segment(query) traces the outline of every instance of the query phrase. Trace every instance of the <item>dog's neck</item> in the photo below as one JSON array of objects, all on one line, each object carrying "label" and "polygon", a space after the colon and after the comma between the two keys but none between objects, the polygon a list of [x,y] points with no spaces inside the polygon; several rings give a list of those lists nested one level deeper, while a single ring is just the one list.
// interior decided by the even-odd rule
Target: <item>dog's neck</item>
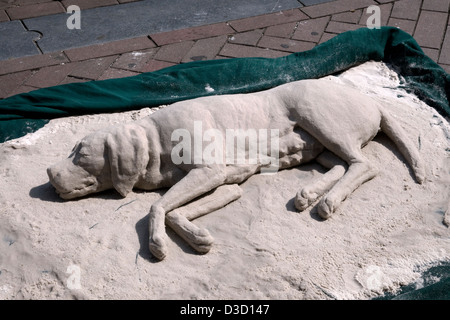
[{"label": "dog's neck", "polygon": [[160,135],[157,127],[154,122],[149,119],[151,117],[147,117],[144,121],[137,121],[136,124],[143,127],[145,129],[147,137],[149,154],[149,161],[145,173],[143,173],[136,187],[148,190],[159,189],[157,188],[165,187],[165,184],[163,172],[161,172],[161,157],[160,157],[162,149]]}]

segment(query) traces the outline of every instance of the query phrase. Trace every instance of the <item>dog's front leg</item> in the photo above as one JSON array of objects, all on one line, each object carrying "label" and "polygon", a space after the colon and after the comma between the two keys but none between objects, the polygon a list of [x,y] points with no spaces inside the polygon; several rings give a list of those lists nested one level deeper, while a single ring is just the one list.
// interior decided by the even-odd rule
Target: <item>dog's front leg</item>
[{"label": "dog's front leg", "polygon": [[164,259],[167,253],[167,247],[166,242],[167,236],[165,232],[165,217],[167,213],[174,209],[179,207],[200,196],[223,184],[226,180],[225,167],[219,166],[207,166],[193,169],[182,179],[168,190],[159,200],[152,205],[149,215],[149,248],[152,254],[160,260]]},{"label": "dog's front leg", "polygon": [[231,202],[239,198],[242,194],[242,189],[236,184],[231,185],[223,185],[218,187],[212,192],[193,201],[188,204],[170,211],[166,215],[166,224],[170,227],[192,247],[197,251],[201,253],[207,253],[210,249],[214,240],[206,229],[198,227],[190,221],[219,209],[225,206]]}]

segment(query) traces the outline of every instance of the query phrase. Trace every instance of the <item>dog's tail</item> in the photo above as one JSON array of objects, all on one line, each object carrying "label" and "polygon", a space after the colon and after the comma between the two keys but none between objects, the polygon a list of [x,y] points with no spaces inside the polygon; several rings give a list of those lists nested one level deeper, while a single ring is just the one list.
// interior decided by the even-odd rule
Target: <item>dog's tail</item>
[{"label": "dog's tail", "polygon": [[418,183],[422,184],[425,179],[425,167],[419,152],[415,145],[408,137],[404,130],[395,119],[388,111],[383,108],[380,108],[381,116],[382,116],[381,123],[381,129],[395,144],[399,150],[411,167],[414,172],[416,179]]}]

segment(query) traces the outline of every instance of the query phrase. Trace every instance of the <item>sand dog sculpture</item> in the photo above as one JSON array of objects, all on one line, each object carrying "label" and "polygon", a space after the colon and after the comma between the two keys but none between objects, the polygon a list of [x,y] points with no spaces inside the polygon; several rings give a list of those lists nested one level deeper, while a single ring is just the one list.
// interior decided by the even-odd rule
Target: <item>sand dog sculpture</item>
[{"label": "sand dog sculpture", "polygon": [[[301,80],[256,93],[210,96],[174,103],[141,120],[101,130],[87,136],[77,143],[68,158],[48,168],[48,177],[62,199],[71,199],[114,188],[124,197],[135,188],[150,190],[169,188],[167,192],[151,206],[149,214],[149,249],[157,259],[163,260],[167,253],[165,222],[198,252],[205,253],[211,249],[213,239],[207,230],[198,227],[190,221],[220,208],[240,197],[242,191],[238,185],[254,174],[275,166],[278,170],[289,168],[315,159],[329,170],[313,183],[302,188],[295,196],[295,206],[302,211],[323,196],[318,203],[318,214],[326,220],[346,198],[362,184],[376,176],[378,170],[362,154],[361,149],[381,130],[394,142],[414,172],[417,182],[422,183],[425,178],[425,170],[418,151],[401,127],[389,113],[383,103],[356,90],[324,78],[316,80]],[[239,132],[269,132],[277,134],[256,135],[258,144],[276,153],[252,153],[249,136],[243,145],[233,147],[235,157],[243,148],[248,162],[231,161],[227,157],[230,151],[219,137],[226,137],[229,129]],[[200,142],[187,140],[189,136],[197,137],[200,126],[204,139],[207,132],[209,139]],[[204,146],[205,141],[211,141],[199,152],[195,148]],[[213,155],[212,160],[204,155]]]}]

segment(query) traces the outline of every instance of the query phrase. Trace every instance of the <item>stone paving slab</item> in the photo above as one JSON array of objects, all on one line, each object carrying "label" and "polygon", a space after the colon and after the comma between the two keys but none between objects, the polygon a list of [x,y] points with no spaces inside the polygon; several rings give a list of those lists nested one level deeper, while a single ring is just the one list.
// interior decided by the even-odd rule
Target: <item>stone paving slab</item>
[{"label": "stone paving slab", "polygon": [[252,30],[256,28],[260,28],[278,24],[283,23],[308,19],[308,16],[299,10],[294,9],[292,10],[286,10],[268,14],[252,17],[242,19],[229,22],[231,27],[238,32],[242,32]]},{"label": "stone paving slab", "polygon": [[5,97],[15,92],[15,90],[19,87],[32,75],[32,71],[28,70],[20,72],[18,72],[0,76],[0,83],[3,85],[0,85],[0,97]]},{"label": "stone paving slab", "polygon": [[424,0],[422,7],[423,10],[430,10],[435,11],[446,12],[448,13],[450,9],[450,0]]},{"label": "stone paving slab", "polygon": [[33,87],[41,88],[53,86],[60,84],[64,80],[68,74],[75,66],[75,64],[70,63],[68,64],[61,64],[42,68],[34,72],[24,83],[25,85]]},{"label": "stone paving slab", "polygon": [[201,39],[194,43],[188,52],[182,58],[181,62],[185,63],[186,62],[206,60],[211,60],[215,58],[228,39],[228,35],[223,35],[219,36],[205,39]]},{"label": "stone paving slab", "polygon": [[417,20],[417,19],[419,15],[422,2],[422,0],[401,0],[403,1],[399,1],[395,2],[391,15],[392,17],[402,19],[413,20]]},{"label": "stone paving slab", "polygon": [[[91,59],[82,61],[76,64],[74,68],[67,75],[74,78],[90,80],[96,80],[121,56],[117,55],[113,55],[111,56]],[[133,60],[128,58],[129,63],[131,64]]]},{"label": "stone paving slab", "polygon": [[[28,15],[39,16],[50,15],[55,13],[52,8],[61,8],[60,3],[65,12],[69,5],[78,5],[81,9],[85,9],[113,5],[124,3],[134,2],[142,0],[4,0],[0,2],[0,10],[8,12],[9,16],[8,20],[17,20],[21,16],[30,16]],[[42,10],[36,11],[36,5],[44,5],[40,8],[47,8],[50,10]],[[17,14],[15,15],[11,14],[10,12]]]},{"label": "stone paving slab", "polygon": [[[117,58],[117,55],[114,59],[114,56],[112,62],[110,65],[115,68],[128,70],[130,71],[139,72],[147,65],[148,61],[154,57],[157,52],[158,52],[159,48],[153,48],[146,50],[141,50],[137,52],[124,53]],[[91,79],[96,79],[99,77],[94,77]]]},{"label": "stone paving slab", "polygon": [[320,4],[333,1],[335,0],[301,0],[301,1],[305,6],[309,6],[313,5]]},{"label": "stone paving slab", "polygon": [[275,3],[271,0],[223,1],[197,0],[171,0],[170,5],[165,1],[155,0],[147,0],[114,6],[100,7],[81,11],[81,29],[68,29],[66,24],[69,15],[65,13],[57,15],[45,16],[24,20],[25,26],[30,30],[37,30],[43,34],[42,38],[37,43],[44,53],[102,43],[179,29],[183,29],[198,26],[245,18],[250,15],[258,15],[300,7],[302,5],[296,0],[280,0]]},{"label": "stone paving slab", "polygon": [[[10,28],[14,27],[14,22],[8,20],[20,20],[27,30],[37,31],[42,35],[37,42],[26,43],[25,46],[37,45],[42,53],[49,53],[66,49],[86,46],[170,31],[237,19],[301,7],[301,3],[296,0],[255,0],[243,1],[231,0],[216,2],[212,2],[208,0],[171,0],[169,5],[165,2],[154,0],[125,0],[121,1],[113,0],[64,0],[60,1],[44,0],[10,0],[0,2],[0,22],[7,22],[12,24]],[[10,44],[16,48],[13,54],[6,50],[1,50],[0,60],[31,55],[36,53],[26,50],[21,50],[22,46],[15,45],[17,40],[16,33],[5,32],[0,34],[2,43]],[[66,11],[70,4],[78,5],[81,9],[81,29],[67,29],[67,21],[70,16]]]},{"label": "stone paving slab", "polygon": [[304,21],[299,22],[293,35],[292,39],[307,41],[314,42],[318,42],[320,39],[331,17],[321,17],[323,18],[312,19]]},{"label": "stone paving slab", "polygon": [[303,8],[302,11],[306,13],[309,16],[313,18],[321,17],[338,13],[345,12],[362,8],[366,8],[371,5],[378,5],[377,1],[369,0],[335,0],[337,1],[328,2]]},{"label": "stone paving slab", "polygon": [[0,22],[5,22],[10,20],[8,15],[7,14],[5,10],[0,10]]},{"label": "stone paving slab", "polygon": [[65,9],[61,3],[57,1],[53,1],[51,2],[38,3],[25,6],[13,7],[6,10],[6,14],[7,13],[11,20],[18,20],[46,15],[50,15],[65,12]]},{"label": "stone paving slab", "polygon": [[100,7],[116,5],[120,3],[115,0],[62,0],[61,2],[66,10],[70,5],[75,5],[77,6],[82,10]]},{"label": "stone paving slab", "polygon": [[441,47],[444,37],[446,29],[446,24],[448,13],[431,11],[427,11],[423,10],[420,14],[416,27],[415,34],[415,38],[419,44],[424,47],[431,48],[439,49]]},{"label": "stone paving slab", "polygon": [[19,58],[10,60],[6,60],[0,61],[0,75],[12,73],[27,70],[31,70],[41,68],[47,66],[60,64],[70,62],[66,56],[62,51],[54,53],[24,57]]},{"label": "stone paving slab", "polygon": [[450,66],[450,25],[447,27],[446,34],[443,45],[441,51],[440,57],[438,61],[439,61],[439,63],[445,64]]},{"label": "stone paving slab", "polygon": [[401,19],[395,18],[390,18],[388,24],[390,26],[391,26],[399,28],[408,33],[411,35],[414,35],[415,25],[416,27],[416,21],[412,20]]},{"label": "stone paving slab", "polygon": [[151,39],[159,46],[184,41],[196,40],[206,38],[217,36],[225,34],[231,34],[235,32],[227,23],[219,23],[215,24],[190,28],[164,32],[151,35]]},{"label": "stone paving slab", "polygon": [[144,37],[135,38],[116,41],[85,47],[64,50],[64,54],[72,61],[79,61],[88,59],[108,56],[118,54],[155,47],[155,45],[149,38],[144,36]]},{"label": "stone paving slab", "polygon": [[[1,39],[0,60],[4,60],[10,58],[15,58],[20,57],[24,55],[33,55],[40,54],[40,52],[35,44],[33,40],[38,39],[40,35],[35,32],[30,32],[24,28],[20,21],[12,21],[8,22],[0,22],[0,35],[2,35]],[[4,41],[3,35],[10,35],[8,41]]]}]

